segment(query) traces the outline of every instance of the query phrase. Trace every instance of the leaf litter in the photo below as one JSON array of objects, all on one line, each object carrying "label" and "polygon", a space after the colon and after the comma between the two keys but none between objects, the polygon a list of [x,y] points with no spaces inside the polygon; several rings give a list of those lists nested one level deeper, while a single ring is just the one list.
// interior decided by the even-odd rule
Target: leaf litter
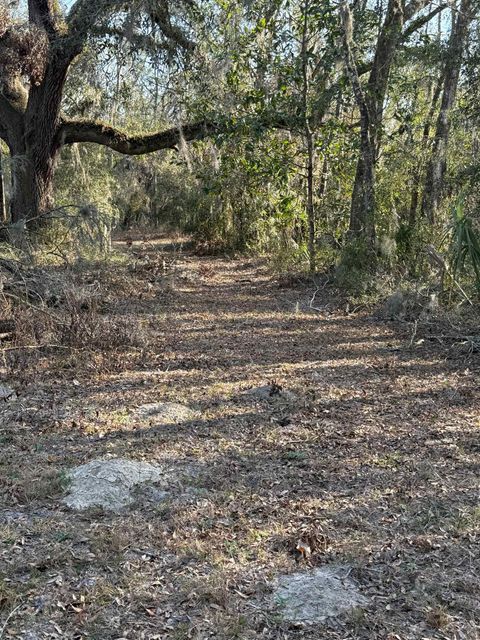
[{"label": "leaf litter", "polygon": [[[407,325],[372,318],[366,311],[347,315],[324,290],[319,312],[308,308],[312,289],[302,282],[281,289],[261,261],[176,254],[173,272],[161,277],[169,239],[160,236],[135,249],[149,260],[83,267],[77,277],[86,282],[94,277],[103,291],[102,333],[95,332],[95,348],[16,350],[6,352],[1,384],[15,388],[16,396],[1,406],[0,623],[4,638],[103,638],[167,638],[302,638],[417,639],[476,639],[480,620],[478,463],[479,391],[477,382],[478,354],[448,349],[433,339],[411,345]],[[134,501],[116,514],[94,506],[76,514],[61,502],[69,491],[68,471],[93,460],[114,458],[140,462],[172,471],[166,497]],[[300,573],[309,577],[337,566],[348,566],[348,577],[365,600],[361,606],[308,626],[287,620],[274,596],[276,584]],[[161,402],[196,408],[194,420],[166,420],[159,426],[135,412],[138,407]],[[107,328],[119,318],[129,330],[124,343],[112,341]],[[250,389],[267,389],[268,398],[243,393]]]}]

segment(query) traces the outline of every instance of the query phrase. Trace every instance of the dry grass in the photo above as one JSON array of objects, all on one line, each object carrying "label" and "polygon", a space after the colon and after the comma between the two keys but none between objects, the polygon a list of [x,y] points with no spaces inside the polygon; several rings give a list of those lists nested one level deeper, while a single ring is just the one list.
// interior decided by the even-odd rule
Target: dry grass
[{"label": "dry grass", "polygon": [[[168,239],[136,240],[114,267],[87,264],[73,275],[80,290],[96,281],[94,300],[77,295],[51,311],[69,330],[30,310],[19,317],[12,350],[4,351],[2,377],[18,389],[19,401],[2,406],[1,426],[0,595],[0,629],[11,611],[4,638],[193,639],[296,639],[476,639],[480,616],[478,470],[479,389],[477,355],[447,348],[436,339],[410,345],[409,327],[374,320],[365,313],[347,315],[330,303],[323,314],[307,309],[311,291],[304,282],[279,289],[261,263],[174,254],[167,249]],[[66,468],[105,455],[127,456],[165,464],[177,478],[166,501],[156,504],[145,501],[117,516],[94,510],[75,515],[60,503]],[[337,562],[348,565],[371,606],[319,628],[292,627],[282,621],[268,597],[277,574],[297,570],[295,547],[300,536],[312,541],[311,565]],[[153,429],[134,418],[135,406],[158,400],[186,402],[202,416],[193,422]],[[242,391],[275,381],[297,398],[258,400]],[[23,333],[38,346],[22,350]]]}]

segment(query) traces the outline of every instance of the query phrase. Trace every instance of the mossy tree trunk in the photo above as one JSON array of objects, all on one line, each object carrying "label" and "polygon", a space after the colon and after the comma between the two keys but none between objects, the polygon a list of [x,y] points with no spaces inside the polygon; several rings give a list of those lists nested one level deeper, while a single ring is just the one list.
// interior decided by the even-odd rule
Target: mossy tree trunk
[{"label": "mossy tree trunk", "polygon": [[452,27],[446,58],[443,80],[443,90],[441,103],[437,121],[431,156],[427,167],[422,204],[422,214],[429,222],[434,223],[439,208],[441,203],[444,189],[444,180],[447,167],[447,155],[450,127],[451,111],[455,103],[462,61],[467,39],[469,25],[473,19],[472,0],[461,0],[459,11],[451,13],[457,14]]}]

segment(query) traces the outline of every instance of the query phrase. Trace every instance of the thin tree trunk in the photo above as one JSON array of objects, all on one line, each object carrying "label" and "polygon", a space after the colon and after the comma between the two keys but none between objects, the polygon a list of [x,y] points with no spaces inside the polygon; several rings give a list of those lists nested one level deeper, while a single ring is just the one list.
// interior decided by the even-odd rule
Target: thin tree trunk
[{"label": "thin tree trunk", "polygon": [[308,52],[309,36],[309,1],[306,0],[303,7],[302,47],[301,51],[302,59],[302,103],[304,126],[304,133],[307,147],[306,168],[306,208],[308,227],[308,243],[309,265],[310,272],[314,274],[316,267],[316,243],[315,245],[316,234],[314,195],[315,142],[311,122],[309,99],[310,80]]},{"label": "thin tree trunk", "polygon": [[322,199],[325,195],[327,190],[328,176],[328,171],[329,167],[328,160],[326,153],[325,153],[323,158],[319,181],[318,192],[318,197]]},{"label": "thin tree trunk", "polygon": [[347,72],[351,83],[357,105],[360,112],[360,127],[361,131],[360,152],[357,164],[355,179],[351,203],[349,232],[351,236],[356,237],[362,236],[373,245],[375,238],[375,225],[374,221],[375,207],[375,140],[372,136],[372,115],[370,102],[360,83],[360,79],[353,51],[353,29],[352,16],[347,2],[343,2],[342,9],[343,30]]},{"label": "thin tree trunk", "polygon": [[3,165],[3,155],[0,149],[0,222],[5,224],[8,220],[6,201],[5,188],[4,176]]},{"label": "thin tree trunk", "polygon": [[444,182],[447,166],[447,155],[450,125],[450,114],[455,102],[461,66],[467,38],[469,26],[473,18],[472,5],[472,0],[461,0],[460,8],[452,28],[445,66],[442,100],[437,120],[435,136],[432,148],[432,153],[427,168],[422,204],[422,215],[432,223],[435,221],[442,199],[444,188]]},{"label": "thin tree trunk", "polygon": [[[421,1],[407,4],[402,0],[388,0],[385,19],[380,29],[371,70],[365,91],[361,85],[353,51],[353,29],[351,12],[346,1],[341,5],[347,70],[360,114],[361,135],[360,142],[360,150],[352,196],[350,218],[350,235],[364,239],[372,249],[375,242],[376,203],[375,198],[375,170],[381,144],[384,105],[387,93],[391,67],[399,44],[404,36],[403,29],[404,23],[409,20],[428,3]],[[421,21],[414,24],[416,28]]]},{"label": "thin tree trunk", "polygon": [[310,131],[307,136],[307,201],[306,205],[308,225],[308,241],[309,263],[310,272],[314,274],[316,267],[316,246],[315,242],[316,236],[315,211],[314,202],[314,151],[313,136]]},{"label": "thin tree trunk", "polygon": [[[442,88],[443,84],[443,74],[438,80],[435,88],[430,107],[423,129],[421,145],[420,155],[422,158],[428,145],[433,119]],[[417,217],[417,211],[419,202],[420,188],[422,180],[423,166],[419,176],[418,166],[415,166],[412,172],[413,178],[413,188],[408,218],[408,225],[411,229],[415,226]]]}]

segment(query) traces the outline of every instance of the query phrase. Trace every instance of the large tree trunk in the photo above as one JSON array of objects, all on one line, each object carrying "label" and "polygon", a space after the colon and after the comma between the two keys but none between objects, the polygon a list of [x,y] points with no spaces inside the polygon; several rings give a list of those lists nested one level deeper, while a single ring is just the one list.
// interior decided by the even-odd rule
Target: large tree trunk
[{"label": "large tree trunk", "polygon": [[472,5],[472,0],[462,0],[455,22],[452,28],[445,66],[442,100],[437,120],[435,136],[433,144],[431,157],[427,167],[422,205],[422,213],[430,222],[434,222],[442,199],[444,187],[444,181],[447,165],[447,155],[450,126],[450,112],[455,102],[460,72],[469,26],[473,18]]},{"label": "large tree trunk", "polygon": [[11,213],[11,219],[13,223],[23,220],[31,227],[38,227],[44,215],[52,206],[52,201],[54,168],[54,159],[49,159],[44,166],[40,166],[30,154],[12,156],[12,189],[10,209]]},{"label": "large tree trunk", "polygon": [[[53,206],[53,181],[55,166],[59,148],[56,132],[58,127],[60,106],[58,99],[55,104],[51,103],[48,108],[43,106],[42,94],[48,93],[50,84],[42,86],[43,91],[38,96],[38,109],[28,109],[23,116],[21,131],[12,141],[10,147],[12,170],[11,219],[13,223],[23,220],[31,227],[38,227],[41,223],[46,212]],[[58,79],[63,84],[64,80]]]}]

